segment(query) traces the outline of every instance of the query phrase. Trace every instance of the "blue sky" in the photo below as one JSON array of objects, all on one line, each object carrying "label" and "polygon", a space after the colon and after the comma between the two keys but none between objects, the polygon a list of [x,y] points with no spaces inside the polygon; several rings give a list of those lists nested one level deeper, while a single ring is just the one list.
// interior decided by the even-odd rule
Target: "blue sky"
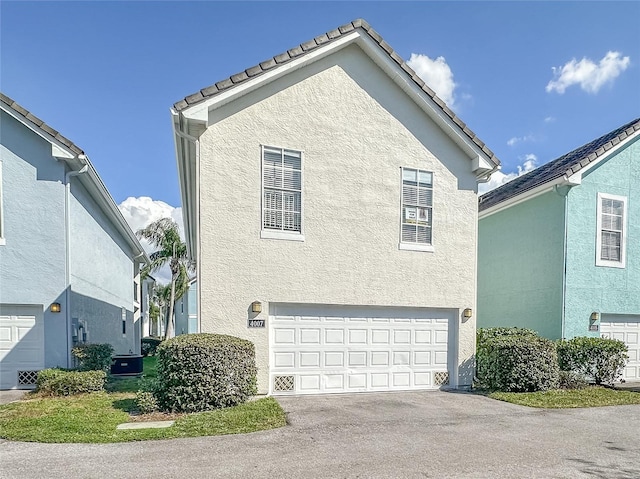
[{"label": "blue sky", "polygon": [[413,56],[412,65],[438,87],[431,85],[494,152],[503,163],[503,175],[495,180],[504,181],[511,173],[545,163],[640,116],[640,2],[221,2],[0,2],[1,51],[0,89],[85,150],[117,203],[129,198],[151,197],[144,205],[132,200],[130,204],[157,216],[156,201],[171,205],[161,210],[168,215],[180,202],[169,110],[173,102],[356,18],[365,18],[406,61]]}]

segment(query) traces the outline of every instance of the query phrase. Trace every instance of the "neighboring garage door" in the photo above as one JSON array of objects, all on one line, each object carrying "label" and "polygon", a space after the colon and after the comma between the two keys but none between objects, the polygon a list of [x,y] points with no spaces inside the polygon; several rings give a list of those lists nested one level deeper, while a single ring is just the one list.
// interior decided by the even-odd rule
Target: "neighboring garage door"
[{"label": "neighboring garage door", "polygon": [[28,387],[34,385],[37,371],[44,368],[44,339],[42,307],[34,306],[26,306],[8,305],[2,304],[0,308],[0,389],[8,389]]},{"label": "neighboring garage door", "polygon": [[617,339],[625,342],[628,348],[628,355],[629,359],[627,365],[624,370],[622,378],[626,381],[640,381],[640,315],[631,315],[627,316],[621,315],[602,315],[600,328],[602,337]]},{"label": "neighboring garage door", "polygon": [[435,310],[416,308],[393,308],[321,305],[277,304],[271,303],[269,317],[270,339],[270,387],[272,394],[304,394],[436,389],[448,384],[455,365],[452,355],[455,333],[455,312],[451,310]]}]

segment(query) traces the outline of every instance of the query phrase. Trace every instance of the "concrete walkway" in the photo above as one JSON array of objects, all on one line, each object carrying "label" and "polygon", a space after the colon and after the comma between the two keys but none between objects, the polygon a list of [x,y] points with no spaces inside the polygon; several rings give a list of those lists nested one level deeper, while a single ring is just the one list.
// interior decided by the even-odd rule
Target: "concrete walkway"
[{"label": "concrete walkway", "polygon": [[30,390],[0,390],[0,405],[5,404],[19,400]]}]

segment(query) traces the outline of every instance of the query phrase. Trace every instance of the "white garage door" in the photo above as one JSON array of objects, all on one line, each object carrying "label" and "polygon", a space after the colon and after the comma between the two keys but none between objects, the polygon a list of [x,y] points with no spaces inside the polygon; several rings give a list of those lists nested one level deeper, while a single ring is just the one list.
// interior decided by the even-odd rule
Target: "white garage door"
[{"label": "white garage door", "polygon": [[411,308],[349,307],[344,306],[276,304],[271,303],[269,316],[270,340],[270,386],[272,394],[305,394],[405,390],[437,389],[449,383],[449,375],[453,370],[452,349],[455,311],[447,310],[435,310]]},{"label": "white garage door", "polygon": [[0,389],[8,389],[29,387],[34,385],[37,371],[44,368],[44,336],[42,314],[42,307],[7,305],[2,304],[0,308]]},{"label": "white garage door", "polygon": [[600,328],[602,337],[617,339],[625,342],[628,348],[628,354],[629,360],[624,370],[622,378],[626,381],[640,381],[640,315],[634,315],[625,316],[621,315],[603,315]]}]

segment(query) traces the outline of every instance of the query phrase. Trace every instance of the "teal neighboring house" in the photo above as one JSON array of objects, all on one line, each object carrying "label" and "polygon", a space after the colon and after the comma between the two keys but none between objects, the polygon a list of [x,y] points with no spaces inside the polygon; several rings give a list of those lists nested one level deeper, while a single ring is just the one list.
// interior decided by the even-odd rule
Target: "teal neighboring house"
[{"label": "teal neighboring house", "polygon": [[531,328],[552,339],[602,335],[625,341],[629,348],[629,360],[623,379],[640,381],[640,118],[625,125],[480,197],[479,203],[478,289],[477,327],[519,326]]},{"label": "teal neighboring house", "polygon": [[197,279],[195,278],[189,281],[189,285],[186,293],[176,302],[175,323],[175,335],[190,334],[199,332],[198,319],[197,296]]}]

